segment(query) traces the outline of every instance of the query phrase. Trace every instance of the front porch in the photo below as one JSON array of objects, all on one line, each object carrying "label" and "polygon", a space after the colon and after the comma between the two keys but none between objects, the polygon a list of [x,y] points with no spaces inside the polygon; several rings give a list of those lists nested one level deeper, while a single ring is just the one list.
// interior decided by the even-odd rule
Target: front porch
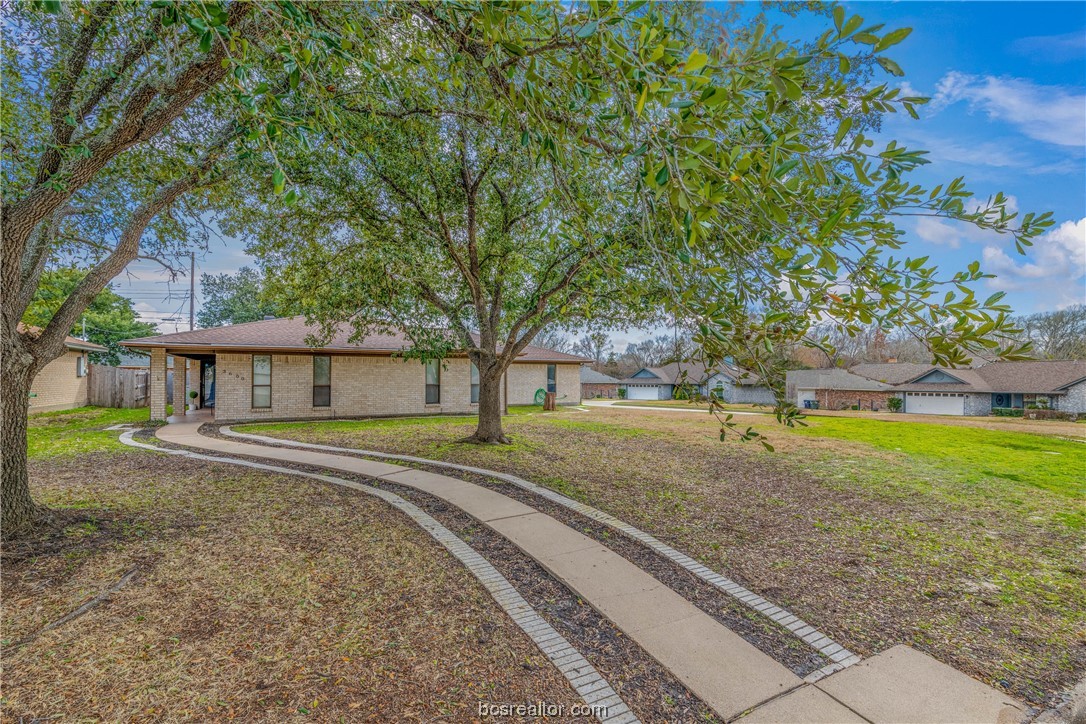
[{"label": "front porch", "polygon": [[1057,409],[1057,397],[1043,394],[1027,393],[994,392],[991,396],[991,408],[996,409],[1013,409],[1017,410],[1032,409]]},{"label": "front porch", "polygon": [[[169,348],[152,348],[150,352],[149,398],[150,420],[155,421],[167,420],[167,402],[168,358],[174,357],[173,377],[173,402],[174,416],[184,416],[188,411],[188,406],[195,402],[198,409],[193,412],[206,414],[209,421],[214,419],[215,389],[215,355],[211,353],[190,353],[180,354]],[[197,391],[195,399],[189,397],[190,391]]]},{"label": "front porch", "polygon": [[165,421],[171,424],[186,423],[192,423],[198,426],[215,421],[214,409],[210,408],[180,411],[175,410]]}]

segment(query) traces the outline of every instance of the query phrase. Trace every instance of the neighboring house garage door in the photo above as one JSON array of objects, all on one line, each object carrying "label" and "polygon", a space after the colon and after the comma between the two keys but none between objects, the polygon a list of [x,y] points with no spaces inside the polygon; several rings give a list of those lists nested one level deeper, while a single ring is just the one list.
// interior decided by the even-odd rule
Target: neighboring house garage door
[{"label": "neighboring house garage door", "polygon": [[952,393],[906,393],[905,412],[916,414],[964,415],[964,395]]},{"label": "neighboring house garage door", "polygon": [[650,386],[627,385],[627,399],[634,400],[656,400],[660,399],[659,386],[654,385]]}]

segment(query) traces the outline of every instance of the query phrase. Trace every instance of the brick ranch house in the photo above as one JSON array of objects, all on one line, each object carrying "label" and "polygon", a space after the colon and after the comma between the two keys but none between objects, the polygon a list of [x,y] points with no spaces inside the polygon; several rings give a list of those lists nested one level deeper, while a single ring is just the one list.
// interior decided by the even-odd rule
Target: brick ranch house
[{"label": "brick ranch house", "polygon": [[[216,422],[293,419],[476,413],[478,408],[478,377],[473,364],[462,352],[427,364],[400,356],[409,343],[403,334],[374,334],[355,342],[349,341],[351,330],[344,326],[324,347],[309,347],[306,339],[317,331],[298,316],[128,340],[121,345],[150,353],[150,419],[166,419],[167,357],[174,357],[174,399],[187,399],[186,390],[196,390],[201,406],[213,409]],[[580,367],[588,359],[529,345],[511,365],[502,383],[502,404],[533,404],[538,389],[556,392],[558,404],[580,404]]]},{"label": "brick ranch house", "polygon": [[[29,413],[65,410],[89,405],[88,377],[90,373],[89,352],[103,353],[107,351],[105,347],[67,335],[65,342],[66,350],[61,356],[45,365],[38,373],[32,383],[28,405]],[[20,331],[29,330],[31,334],[40,333],[39,328],[20,326]]]},{"label": "brick ranch house", "polygon": [[991,414],[993,409],[1021,410],[1037,406],[1077,415],[1086,414],[1086,361],[1060,360],[1040,360],[1013,362],[989,362],[970,369],[953,369],[911,363],[858,364],[848,369],[798,370],[787,372],[787,397],[799,407],[817,406],[824,409],[845,409],[857,404],[862,409],[887,410],[889,397],[902,399],[902,411],[908,413],[982,416]]}]

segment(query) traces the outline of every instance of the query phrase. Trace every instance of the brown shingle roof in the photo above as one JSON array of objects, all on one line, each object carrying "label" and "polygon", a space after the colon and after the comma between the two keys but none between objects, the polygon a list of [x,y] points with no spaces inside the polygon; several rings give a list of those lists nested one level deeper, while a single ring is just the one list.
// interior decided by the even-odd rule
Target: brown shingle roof
[{"label": "brown shingle roof", "polygon": [[903,383],[913,379],[922,374],[933,369],[932,365],[912,363],[864,363],[851,366],[848,371],[857,375],[889,384],[894,385]]},{"label": "brown shingle roof", "polygon": [[[762,380],[752,373],[727,364],[713,365],[708,365],[698,362],[674,362],[658,367],[644,367],[643,370],[648,370],[659,378],[659,384],[667,384],[676,385],[682,382],[689,384],[704,384],[711,375],[723,374],[731,378],[739,385],[760,385]],[[620,381],[624,383],[645,384],[654,384],[653,378],[631,377]]]},{"label": "brown shingle roof", "polygon": [[1001,362],[989,363],[974,372],[982,377],[993,390],[999,392],[1022,392],[1031,393],[1056,392],[1077,382],[1086,380],[1086,360],[1047,360],[1043,361]]},{"label": "brown shingle roof", "polygon": [[892,389],[890,385],[877,380],[867,378],[843,369],[833,368],[829,369],[793,370],[786,372],[786,380],[788,385],[801,389],[820,389],[854,391],[871,391]]},{"label": "brown shingle roof", "polygon": [[691,362],[674,362],[657,367],[645,367],[638,371],[647,370],[658,378],[658,382],[651,378],[639,377],[631,377],[621,381],[624,383],[645,384],[666,384],[673,385],[683,381],[690,384],[701,384],[707,377],[705,364]]},{"label": "brown shingle roof", "polygon": [[[849,373],[893,385],[894,389],[916,392],[990,392],[1038,394],[1055,393],[1072,384],[1086,379],[1086,361],[1048,360],[1014,362],[1002,361],[991,362],[975,368],[946,368],[910,363],[878,364],[858,364],[849,369]],[[936,369],[961,381],[944,383],[925,382],[919,379]],[[833,380],[841,384],[848,384],[846,377]],[[844,389],[836,386],[830,389]]]},{"label": "brown shingle roof", "polygon": [[619,380],[610,376],[592,369],[586,366],[582,366],[580,373],[580,380],[582,384],[617,384]]},{"label": "brown shingle roof", "polygon": [[[263,350],[334,351],[375,354],[400,352],[410,348],[410,341],[402,332],[373,333],[357,341],[350,340],[354,328],[347,324],[341,324],[328,342],[314,347],[310,346],[308,338],[320,332],[319,327],[306,325],[305,316],[295,316],[126,340],[119,344],[136,350],[164,347],[181,351],[185,348],[223,350],[239,350],[256,349]],[[586,358],[530,345],[517,357],[517,361],[536,361],[581,363],[591,361]]]}]

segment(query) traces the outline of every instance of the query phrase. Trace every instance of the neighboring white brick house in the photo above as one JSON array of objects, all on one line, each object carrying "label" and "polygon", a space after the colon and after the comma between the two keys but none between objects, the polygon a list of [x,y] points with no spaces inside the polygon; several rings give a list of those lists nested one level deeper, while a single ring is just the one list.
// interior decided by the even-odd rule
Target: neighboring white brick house
[{"label": "neighboring white brick house", "polygon": [[[151,419],[165,419],[166,356],[189,360],[187,389],[197,391],[204,407],[213,407],[216,421],[360,417],[438,414],[470,414],[478,411],[472,365],[463,354],[450,355],[429,370],[420,360],[400,356],[408,341],[400,335],[373,335],[352,343],[347,332],[338,334],[326,344],[313,348],[306,344],[313,329],[305,326],[304,318],[294,317],[125,341],[126,347],[151,351]],[[513,405],[532,404],[538,390],[554,390],[559,404],[580,404],[580,366],[586,359],[529,345],[511,365],[502,384],[502,401]],[[176,386],[182,390],[183,365],[175,366]]]}]

